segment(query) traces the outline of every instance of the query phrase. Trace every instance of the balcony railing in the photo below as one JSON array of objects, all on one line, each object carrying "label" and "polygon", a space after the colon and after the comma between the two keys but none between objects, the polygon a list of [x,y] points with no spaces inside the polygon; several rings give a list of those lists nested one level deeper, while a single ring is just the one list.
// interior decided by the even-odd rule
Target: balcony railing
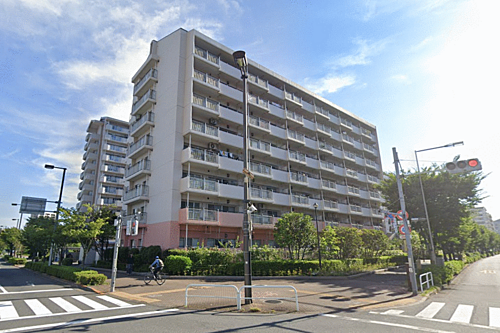
[{"label": "balcony railing", "polygon": [[350,160],[354,160],[356,159],[356,155],[353,153],[349,151],[346,151],[345,149],[344,154],[345,158],[352,159]]},{"label": "balcony railing", "polygon": [[213,77],[208,74],[202,72],[197,70],[194,71],[194,76],[196,79],[206,83],[212,86],[219,88],[219,79]]},{"label": "balcony railing", "polygon": [[268,200],[273,200],[273,193],[272,191],[258,188],[251,188],[251,196],[252,198],[256,198]]},{"label": "balcony railing", "polygon": [[322,180],[322,187],[336,190],[336,183],[328,180]]},{"label": "balcony railing", "polygon": [[250,139],[250,148],[251,148],[264,151],[266,152],[270,152],[271,145],[270,143],[254,139]]},{"label": "balcony railing", "polygon": [[132,133],[140,127],[146,122],[148,121],[150,122],[154,122],[155,115],[153,112],[149,112],[144,116],[142,117],[131,125],[130,132]]},{"label": "balcony railing", "polygon": [[152,146],[153,137],[149,135],[144,135],[146,136],[141,137],[138,141],[130,145],[128,155],[132,154],[133,153],[139,149],[147,145]]},{"label": "balcony railing", "polygon": [[309,197],[300,195],[292,194],[292,203],[294,203],[302,205],[308,205],[309,203]]},{"label": "balcony railing", "polygon": [[341,117],[340,118],[340,123],[346,127],[353,129],[352,128],[352,122],[345,119]]},{"label": "balcony railing", "polygon": [[202,161],[204,161],[212,163],[217,163],[217,154],[214,152],[210,150],[197,148],[191,148],[191,158]]},{"label": "balcony railing", "polygon": [[379,183],[379,181],[378,177],[370,175],[367,175],[368,180],[371,182],[375,183]]},{"label": "balcony railing", "polygon": [[304,134],[296,132],[297,131],[289,130],[288,128],[287,133],[288,138],[296,140],[301,142],[305,142],[305,138]]},{"label": "balcony railing", "polygon": [[350,208],[351,212],[357,212],[361,213],[362,212],[362,208],[361,206],[353,205],[351,203]]},{"label": "balcony railing", "polygon": [[249,82],[251,82],[261,86],[267,89],[268,87],[268,83],[267,81],[260,78],[254,75],[250,74],[249,73],[248,78]]},{"label": "balcony railing", "polygon": [[199,105],[199,106],[207,108],[214,111],[219,112],[219,102],[212,100],[196,94],[193,94],[193,104]]},{"label": "balcony railing", "polygon": [[331,134],[331,129],[330,127],[320,123],[316,123],[317,129],[317,130],[328,133],[329,134]]},{"label": "balcony railing", "polygon": [[359,195],[360,193],[360,189],[356,187],[352,186],[348,186],[348,192],[354,194]]},{"label": "balcony railing", "polygon": [[148,196],[149,194],[149,188],[147,185],[143,185],[136,188],[130,189],[123,195],[124,201],[130,200],[137,197],[144,196]]},{"label": "balcony railing", "polygon": [[266,225],[272,225],[273,223],[273,218],[272,216],[256,214],[252,214],[251,217],[252,222],[253,224]]},{"label": "balcony railing", "polygon": [[202,209],[193,208],[189,208],[188,211],[188,220],[208,221],[213,222],[217,222],[218,220],[218,211],[214,210]]},{"label": "balcony railing", "polygon": [[272,170],[271,166],[270,166],[263,164],[258,163],[250,162],[250,170],[253,172],[259,173],[261,174],[270,175],[272,174]]},{"label": "balcony railing", "polygon": [[195,46],[195,54],[217,65],[219,64],[219,57],[197,46]]},{"label": "balcony railing", "polygon": [[148,99],[152,99],[152,100],[156,101],[156,91],[154,90],[150,90],[142,96],[137,102],[133,104],[132,111],[132,113],[135,113],[141,106],[145,104]]},{"label": "balcony railing", "polygon": [[267,120],[253,116],[249,116],[248,121],[249,119],[249,124],[252,125],[260,127],[264,129],[269,130],[270,128],[270,122]]},{"label": "balcony railing", "polygon": [[189,188],[192,189],[207,191],[214,192],[218,192],[218,185],[216,181],[203,178],[195,177],[191,176],[189,180]]},{"label": "balcony railing", "polygon": [[149,78],[154,77],[152,78],[156,78],[158,77],[158,73],[156,69],[152,68],[134,87],[134,94],[138,91]]},{"label": "balcony railing", "polygon": [[290,119],[294,120],[298,122],[303,123],[303,119],[302,115],[298,114],[295,113],[295,112],[288,110],[286,110],[286,117]]},{"label": "balcony railing", "polygon": [[295,151],[290,151],[290,150],[288,151],[289,157],[290,159],[295,160],[299,162],[306,162],[306,155],[303,153],[302,153]]},{"label": "balcony railing", "polygon": [[[128,128],[123,127],[115,125],[110,124],[106,124],[106,129],[115,131],[123,133],[128,134]],[[86,137],[86,141],[88,141],[87,139]],[[89,132],[88,137],[90,134]]]},{"label": "balcony railing", "polygon": [[370,196],[370,197],[379,199],[380,198],[380,194],[377,192],[371,191],[369,192]]},{"label": "balcony railing", "polygon": [[346,175],[354,178],[358,178],[358,174],[357,171],[352,169],[346,168]]},{"label": "balcony railing", "polygon": [[365,159],[366,165],[370,166],[374,168],[377,168],[377,164],[373,161],[369,159]]},{"label": "balcony railing", "polygon": [[289,92],[285,92],[285,96],[286,98],[295,102],[299,104],[302,104],[302,99],[299,97]]},{"label": "balcony railing", "polygon": [[332,152],[332,146],[323,141],[318,141],[319,149],[325,150],[331,152]]},{"label": "balcony railing", "polygon": [[364,149],[373,153],[376,153],[376,149],[372,146],[368,144],[364,143],[363,142],[363,147]]},{"label": "balcony railing", "polygon": [[298,182],[305,183],[309,182],[308,181],[308,179],[307,175],[301,173],[291,172],[290,171],[290,176],[291,180]]},{"label": "balcony railing", "polygon": [[248,102],[258,105],[266,109],[270,108],[269,107],[269,103],[268,101],[261,98],[260,97],[249,94],[248,98]]},{"label": "balcony railing", "polygon": [[342,139],[347,142],[351,144],[354,144],[354,138],[350,137],[349,135],[343,134],[342,135]]},{"label": "balcony railing", "polygon": [[338,203],[334,201],[328,200],[324,200],[324,207],[327,209],[338,209]]},{"label": "balcony railing", "polygon": [[147,160],[143,161],[141,161],[133,165],[128,167],[125,172],[125,176],[128,177],[133,175],[141,171],[147,170],[151,170],[151,161]]},{"label": "balcony railing", "polygon": [[329,111],[317,106],[315,106],[315,112],[323,115],[327,117],[329,117]]},{"label": "balcony railing", "polygon": [[199,121],[193,120],[192,125],[192,129],[195,131],[212,136],[217,137],[218,137],[218,128],[216,127]]}]

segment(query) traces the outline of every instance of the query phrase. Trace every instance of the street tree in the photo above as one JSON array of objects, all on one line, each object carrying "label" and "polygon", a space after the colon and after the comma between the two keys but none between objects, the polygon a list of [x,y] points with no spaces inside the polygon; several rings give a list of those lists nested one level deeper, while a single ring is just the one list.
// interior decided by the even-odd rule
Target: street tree
[{"label": "street tree", "polygon": [[54,226],[55,220],[50,217],[41,216],[39,217],[30,217],[27,222],[22,232],[22,236],[21,240],[23,244],[28,250],[31,258],[38,256],[45,257],[49,250],[52,242]]},{"label": "street tree", "polygon": [[10,255],[13,256],[16,251],[16,249],[20,249],[21,245],[21,231],[14,227],[10,227],[12,228],[3,229],[0,234],[0,238],[2,241],[6,246],[8,250]]},{"label": "street tree", "polygon": [[286,213],[280,218],[275,226],[274,233],[274,238],[279,246],[287,249],[291,259],[303,259],[307,249],[314,247],[316,239],[316,230],[310,216],[299,213]]},{"label": "street tree", "polygon": [[67,209],[61,209],[60,217],[60,221],[62,225],[62,234],[80,244],[83,250],[83,263],[85,263],[86,256],[98,237],[103,233],[102,227],[106,222],[105,218],[101,217],[97,214],[94,213],[94,209],[89,205],[85,205],[87,209],[84,213],[73,208]]},{"label": "street tree", "polygon": [[363,245],[363,241],[361,236],[361,232],[359,229],[350,227],[335,227],[335,231],[339,242],[338,245],[339,249],[337,257],[340,259],[356,258],[360,253],[361,249]]},{"label": "street tree", "polygon": [[337,236],[336,229],[332,228],[331,226],[327,226],[322,232],[320,240],[321,251],[325,258],[326,259],[333,259],[337,257],[339,250],[339,244],[340,242]]},{"label": "street tree", "polygon": [[363,257],[368,258],[372,258],[380,256],[383,252],[389,248],[389,240],[383,231],[379,230],[371,229],[363,229],[361,232],[361,237],[363,244],[363,248],[362,253]]},{"label": "street tree", "polygon": [[114,222],[116,218],[115,212],[113,210],[114,207],[105,206],[100,208],[94,208],[92,214],[92,219],[94,220],[97,218],[103,218],[105,222],[102,227],[102,233],[97,236],[95,240],[93,245],[99,256],[105,260],[109,259],[111,258],[105,258],[106,249],[110,247],[109,246],[110,240],[116,238],[116,227],[114,226]]},{"label": "street tree", "polygon": [[[452,174],[442,171],[442,167],[434,166],[422,169],[421,174],[433,239],[436,249],[441,249],[446,254],[451,254],[458,250],[460,243],[459,239],[460,227],[463,221],[469,217],[469,209],[481,202],[481,191],[479,187],[484,177],[481,173],[473,173]],[[424,238],[426,243],[430,243],[428,230],[422,198],[418,174],[402,170],[401,175],[406,204],[406,209],[411,218],[422,218],[419,222],[412,223],[412,227]],[[389,211],[398,211],[400,207],[399,195],[397,187],[396,177],[394,173],[389,173],[378,187],[386,200],[385,205]]]}]

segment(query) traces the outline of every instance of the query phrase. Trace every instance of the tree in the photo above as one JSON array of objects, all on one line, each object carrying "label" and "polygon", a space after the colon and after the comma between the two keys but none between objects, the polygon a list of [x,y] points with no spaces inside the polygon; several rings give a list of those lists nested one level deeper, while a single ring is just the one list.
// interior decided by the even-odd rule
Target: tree
[{"label": "tree", "polygon": [[[479,185],[485,177],[480,173],[451,174],[447,172],[441,172],[441,167],[435,166],[428,168],[424,168],[421,173],[432,232],[433,240],[437,248],[441,249],[446,253],[454,253],[460,245],[459,239],[460,225],[470,216],[469,209],[481,201]],[[409,213],[410,217],[424,218],[422,222],[412,223],[412,228],[418,232],[429,245],[429,235],[422,198],[418,174],[403,171],[401,176],[406,204],[406,208]],[[380,183],[379,188],[386,201],[385,206],[391,211],[398,211],[400,207],[399,196],[395,174],[391,173]]]},{"label": "tree", "polygon": [[324,255],[326,259],[332,259],[337,257],[339,249],[339,244],[340,242],[337,236],[335,229],[328,225],[322,232],[320,244],[321,244],[321,250]]},{"label": "tree", "polygon": [[291,259],[303,259],[305,254],[306,249],[308,249],[314,246],[316,238],[316,230],[312,222],[312,218],[310,216],[299,213],[286,213],[280,218],[275,226],[274,233],[274,238],[279,246],[288,249],[289,254]]},{"label": "tree", "polygon": [[103,233],[102,227],[106,222],[105,218],[99,216],[90,205],[85,205],[87,209],[86,212],[81,212],[73,208],[67,209],[61,208],[60,221],[62,224],[62,235],[73,239],[81,245],[83,249],[83,261],[85,264],[85,260],[88,253],[98,236]]},{"label": "tree", "polygon": [[340,259],[354,258],[357,257],[363,244],[363,241],[361,237],[361,231],[355,228],[349,227],[335,227],[335,231],[337,235],[339,241],[338,248],[339,246],[338,257]]},{"label": "tree", "polygon": [[110,239],[114,239],[116,236],[116,226],[114,225],[114,221],[116,218],[115,212],[109,207],[105,206],[99,209],[94,209],[92,215],[92,219],[95,219],[99,217],[104,219],[105,222],[102,227],[102,233],[96,237],[93,245],[99,256],[105,260],[111,258],[105,258],[105,250],[109,247],[109,243]]},{"label": "tree", "polygon": [[373,258],[379,256],[386,250],[389,248],[389,240],[383,231],[379,230],[371,229],[363,229],[361,232],[361,238],[363,242],[363,257],[368,258]]},{"label": "tree", "polygon": [[50,248],[53,235],[54,226],[55,220],[49,217],[40,216],[35,218],[32,217],[28,218],[28,221],[22,231],[22,236],[21,240],[23,245],[27,247],[31,258],[38,256],[45,257],[48,252]]},{"label": "tree", "polygon": [[13,256],[17,248],[18,249],[21,245],[21,231],[18,229],[14,227],[11,228],[3,229],[0,234],[0,238],[2,241],[6,246],[9,251],[9,255]]}]

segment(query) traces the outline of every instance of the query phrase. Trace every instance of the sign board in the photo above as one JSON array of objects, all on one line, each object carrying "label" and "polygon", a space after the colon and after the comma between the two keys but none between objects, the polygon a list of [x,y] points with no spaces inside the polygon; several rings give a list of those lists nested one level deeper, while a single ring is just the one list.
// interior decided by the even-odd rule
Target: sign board
[{"label": "sign board", "polygon": [[[398,229],[400,234],[400,235],[404,235],[406,234],[406,230],[404,225],[400,225]],[[410,234],[411,232],[411,228],[409,228]]]},{"label": "sign board", "polygon": [[43,215],[45,212],[47,199],[45,198],[25,197],[23,196],[21,201],[19,213],[26,214],[36,214]]},{"label": "sign board", "polygon": [[[402,220],[403,220],[403,214],[402,210],[399,210],[397,213],[397,219]],[[405,212],[406,218],[407,220],[409,217],[409,215],[407,211]]]}]

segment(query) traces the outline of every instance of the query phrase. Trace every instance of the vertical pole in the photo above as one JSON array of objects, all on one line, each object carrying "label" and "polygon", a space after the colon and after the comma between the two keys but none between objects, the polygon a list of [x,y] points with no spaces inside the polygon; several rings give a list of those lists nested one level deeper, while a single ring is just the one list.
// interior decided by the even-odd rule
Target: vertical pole
[{"label": "vertical pole", "polygon": [[112,271],[110,287],[110,292],[114,292],[115,290],[115,284],[117,272],[117,263],[120,240],[121,236],[122,222],[122,218],[120,215],[117,219],[117,230],[116,234],[115,241],[113,256]]},{"label": "vertical pole", "polygon": [[[244,285],[247,286],[252,286],[251,275],[251,256],[249,246],[250,248],[250,236],[248,212],[249,194],[249,178],[245,173],[244,184],[244,200],[243,240],[244,264]],[[244,138],[243,136],[244,164],[244,169],[248,171],[248,122],[247,87],[247,73],[246,71],[242,73],[243,87],[243,130]],[[245,289],[245,304],[251,304],[252,291],[251,287]]]},{"label": "vertical pole", "polygon": [[315,217],[317,233],[317,241],[318,251],[319,261],[319,265],[320,271],[322,268],[321,252],[320,245],[320,239],[318,222],[317,213],[317,205],[316,203],[314,207],[315,211]]},{"label": "vertical pole", "polygon": [[423,202],[424,208],[427,224],[429,234],[430,246],[431,263],[436,265],[436,255],[434,246],[432,233],[430,223],[427,207],[426,202],[424,190],[419,165],[417,154],[417,151],[415,151],[415,155],[417,166],[417,172],[418,172],[421,191]]},{"label": "vertical pole", "polygon": [[55,221],[53,231],[52,240],[49,257],[48,266],[51,266],[53,258],[54,244],[54,235],[56,231],[58,224],[59,214],[62,198],[64,182],[65,178],[66,168],[61,168],[63,169],[63,173],[61,183],[59,197],[57,204],[57,207]]},{"label": "vertical pole", "polygon": [[405,239],[407,244],[408,258],[409,269],[408,273],[410,277],[410,281],[412,289],[412,293],[414,296],[418,294],[416,279],[414,264],[410,234],[409,230],[406,216],[406,212],[405,201],[399,171],[399,160],[397,152],[395,147],[393,147],[393,154],[395,166],[396,174],[397,185],[398,189],[401,208],[403,221],[405,230]]}]

